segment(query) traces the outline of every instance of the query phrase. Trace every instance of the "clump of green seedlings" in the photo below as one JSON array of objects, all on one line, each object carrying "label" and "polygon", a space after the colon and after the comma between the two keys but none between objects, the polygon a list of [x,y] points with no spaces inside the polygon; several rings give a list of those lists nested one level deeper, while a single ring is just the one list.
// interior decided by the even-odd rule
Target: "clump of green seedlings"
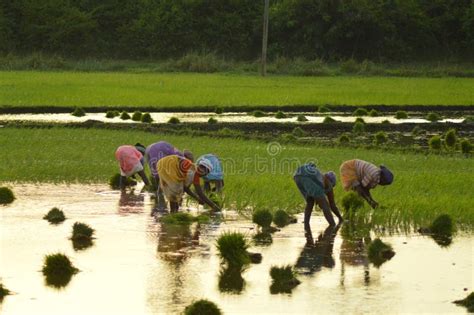
[{"label": "clump of green seedlings", "polygon": [[247,265],[251,262],[249,255],[247,251],[250,245],[246,239],[243,234],[236,232],[225,232],[217,239],[216,246],[220,256],[223,261],[227,264],[228,268],[241,270],[241,268]]},{"label": "clump of green seedlings", "polygon": [[223,107],[216,107],[214,111],[216,114],[223,114],[224,110]]},{"label": "clump of green seedlings", "polygon": [[326,116],[323,121],[323,123],[332,123],[337,122],[336,120],[329,116]]},{"label": "clump of green seedlings", "polygon": [[272,266],[270,270],[270,275],[272,279],[272,283],[270,289],[271,294],[286,293],[290,293],[295,287],[301,283],[296,277],[296,274],[291,265],[287,265],[282,267]]},{"label": "clump of green seedlings", "polygon": [[360,123],[364,123],[365,125],[365,122],[363,118],[359,117],[355,119],[355,123],[360,122]]},{"label": "clump of green seedlings", "polygon": [[150,113],[144,113],[141,118],[141,122],[144,123],[151,123],[153,122],[153,118],[152,118]]},{"label": "clump of green seedlings", "polygon": [[389,120],[386,119],[382,121],[381,124],[391,124]]},{"label": "clump of green seedlings", "polygon": [[132,118],[131,117],[126,111],[123,111],[120,116],[120,119],[124,120],[128,120]]},{"label": "clump of green seedlings", "polygon": [[279,111],[275,114],[275,118],[279,119],[283,119],[288,117],[283,111]]},{"label": "clump of green seedlings", "polygon": [[53,224],[58,224],[64,221],[65,221],[66,218],[63,211],[56,207],[54,207],[42,218]]},{"label": "clump of green seedlings", "polygon": [[375,144],[379,145],[384,144],[388,142],[388,137],[385,132],[381,131],[380,131],[376,133],[374,139]]},{"label": "clump of green seedlings", "polygon": [[423,134],[423,129],[419,126],[415,126],[412,130],[412,132],[411,130],[412,135],[416,136],[421,134],[422,132]]},{"label": "clump of green seedlings", "polygon": [[73,229],[71,239],[74,241],[76,241],[91,240],[95,231],[88,225],[84,223],[79,222],[75,222],[73,226]]},{"label": "clump of green seedlings", "polygon": [[321,113],[325,113],[330,112],[330,108],[326,106],[322,105],[324,106],[320,106],[318,109],[319,112]]},{"label": "clump of green seedlings", "polygon": [[432,137],[431,137],[429,141],[429,145],[430,149],[434,151],[440,151],[442,146],[441,137],[437,135]]},{"label": "clump of green seedlings", "polygon": [[178,119],[180,118],[175,117],[171,117],[168,121],[169,124],[178,124],[182,122]]},{"label": "clump of green seedlings", "polygon": [[[114,190],[117,190],[121,188],[120,185],[121,175],[118,173],[116,173],[110,178],[109,183],[110,188]],[[123,180],[125,181],[125,186],[127,187],[134,186],[138,183],[137,182],[127,177],[126,176]]]},{"label": "clump of green seedlings", "polygon": [[397,111],[395,114],[395,118],[398,119],[407,119],[408,117],[408,113],[405,111]]},{"label": "clump of green seedlings", "polygon": [[301,114],[300,113],[297,117],[297,121],[300,122],[307,122],[308,120],[305,115]]},{"label": "clump of green seedlings", "polygon": [[441,120],[441,116],[438,114],[434,112],[430,112],[426,117],[427,120],[431,122],[436,122],[440,120]]},{"label": "clump of green seedlings", "polygon": [[2,283],[0,283],[0,302],[3,301],[4,297],[8,295],[10,295],[10,291],[6,288],[4,287]]},{"label": "clump of green seedlings", "polygon": [[296,223],[296,219],[290,215],[284,210],[280,210],[282,209],[275,211],[275,213],[273,215],[273,221],[275,225],[279,227],[283,227],[287,225],[292,223]]},{"label": "clump of green seedlings", "polygon": [[359,116],[357,117],[366,116],[369,114],[367,110],[368,109],[362,108],[357,108],[353,113],[354,116]]},{"label": "clump of green seedlings", "polygon": [[445,146],[448,150],[454,150],[457,142],[457,138],[456,131],[455,129],[451,129],[449,130],[448,130],[445,136],[444,142]]},{"label": "clump of green seedlings", "polygon": [[227,267],[221,269],[219,273],[218,283],[218,287],[221,292],[229,293],[238,294],[242,291],[245,285],[245,281],[242,275],[242,267],[237,268]]},{"label": "clump of green seedlings", "polygon": [[474,123],[474,116],[472,115],[465,117],[465,120],[464,118],[463,123],[470,123],[468,124]]},{"label": "clump of green seedlings", "polygon": [[474,292],[471,292],[465,299],[459,300],[454,301],[453,303],[466,307],[469,313],[474,313]]},{"label": "clump of green seedlings", "polygon": [[280,142],[285,143],[289,143],[294,142],[298,139],[297,138],[294,134],[290,133],[283,133],[279,135],[279,138]]},{"label": "clump of green seedlings", "polygon": [[460,144],[462,153],[466,154],[470,154],[472,150],[473,146],[468,139],[465,139],[460,142]]},{"label": "clump of green seedlings", "polygon": [[364,206],[364,201],[356,192],[352,191],[349,192],[343,196],[342,201],[343,208],[347,211],[354,211]]},{"label": "clump of green seedlings", "polygon": [[351,142],[349,141],[351,141],[349,136],[345,134],[341,135],[338,139],[338,142],[341,144],[346,144]]},{"label": "clump of green seedlings", "polygon": [[70,114],[77,117],[82,117],[86,115],[85,111],[80,107],[75,107],[74,111]]},{"label": "clump of green seedlings", "polygon": [[395,254],[395,253],[390,245],[385,243],[381,240],[377,238],[369,244],[368,251],[368,257],[371,262],[377,267],[379,267],[385,262],[391,259]]},{"label": "clump of green seedlings", "polygon": [[255,117],[258,118],[265,117],[266,115],[263,111],[259,110],[255,110],[251,112],[250,115]]},{"label": "clump of green seedlings", "polygon": [[273,221],[273,216],[270,210],[266,209],[258,209],[253,212],[252,219],[253,223],[257,224],[262,230],[263,231],[269,231],[271,227],[272,219]]},{"label": "clump of green seedlings", "polygon": [[365,131],[365,124],[361,122],[356,122],[353,126],[352,132],[357,134],[364,133]]},{"label": "clump of green seedlings", "polygon": [[221,311],[216,304],[210,301],[205,299],[201,299],[201,300],[196,301],[189,305],[185,308],[184,313],[186,315],[219,315],[223,313]]},{"label": "clump of green seedlings", "polygon": [[295,127],[292,132],[292,134],[296,137],[302,137],[306,136],[306,132],[301,128],[299,127]]},{"label": "clump of green seedlings", "polygon": [[142,120],[142,115],[143,115],[141,111],[135,111],[133,114],[131,119],[134,121],[138,121],[137,122]]},{"label": "clump of green seedlings", "polygon": [[377,117],[381,114],[375,109],[373,109],[367,114],[371,117]]},{"label": "clump of green seedlings", "polygon": [[10,188],[6,187],[0,187],[0,204],[3,205],[9,204],[13,202],[16,199],[13,192]]},{"label": "clump of green seedlings", "polygon": [[162,217],[160,221],[164,224],[173,225],[178,225],[185,226],[190,225],[194,222],[203,223],[207,223],[210,219],[208,215],[202,214],[198,216],[194,216],[188,213],[184,212],[177,212],[175,213],[171,213]]},{"label": "clump of green seedlings", "polygon": [[108,118],[112,119],[113,118],[120,116],[120,112],[116,110],[109,110],[108,112],[107,110],[105,117]]},{"label": "clump of green seedlings", "polygon": [[43,275],[46,277],[46,284],[58,288],[65,287],[70,281],[73,275],[80,271],[75,267],[74,267],[69,258],[65,255],[61,253],[55,253],[57,254],[46,255],[44,259],[42,270]]},{"label": "clump of green seedlings", "polygon": [[208,195],[208,198],[212,201],[217,205],[220,207],[222,207],[224,202],[222,196],[218,193],[213,192]]},{"label": "clump of green seedlings", "polygon": [[218,122],[217,119],[213,118],[215,117],[210,117],[208,120],[208,124],[216,124]]}]

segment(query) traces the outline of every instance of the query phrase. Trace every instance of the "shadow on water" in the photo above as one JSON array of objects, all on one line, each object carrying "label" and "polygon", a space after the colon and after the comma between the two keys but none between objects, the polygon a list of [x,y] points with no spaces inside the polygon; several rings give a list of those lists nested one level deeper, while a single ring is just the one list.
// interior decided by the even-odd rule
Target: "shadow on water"
[{"label": "shadow on water", "polygon": [[94,245],[93,240],[94,239],[88,238],[81,238],[77,239],[72,239],[71,242],[72,240],[73,249],[76,251],[81,251],[93,246]]},{"label": "shadow on water", "polygon": [[74,274],[75,273],[53,273],[45,275],[45,284],[50,287],[57,289],[63,289],[68,285],[72,278]]},{"label": "shadow on water", "polygon": [[295,266],[298,272],[305,275],[310,275],[322,269],[322,267],[330,268],[334,268],[335,262],[333,255],[334,240],[341,225],[335,226],[328,226],[318,237],[316,241],[314,240],[311,229],[307,229],[305,233],[306,243],[300,254]]},{"label": "shadow on water", "polygon": [[272,236],[271,233],[265,232],[259,232],[252,237],[253,239],[254,244],[257,246],[270,246],[273,242]]}]

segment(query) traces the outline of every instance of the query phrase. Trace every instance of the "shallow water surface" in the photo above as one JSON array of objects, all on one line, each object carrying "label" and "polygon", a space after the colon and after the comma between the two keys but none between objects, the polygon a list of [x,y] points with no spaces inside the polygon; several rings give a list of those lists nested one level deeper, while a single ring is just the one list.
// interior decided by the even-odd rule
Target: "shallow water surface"
[{"label": "shallow water surface", "polygon": [[[301,222],[288,226],[273,234],[271,245],[253,246],[250,251],[263,253],[262,264],[252,265],[242,274],[243,283],[235,283],[226,291],[219,291],[219,280],[221,267],[215,246],[215,238],[224,231],[243,231],[250,239],[256,232],[254,225],[230,211],[214,218],[210,224],[185,228],[175,228],[163,225],[149,215],[153,205],[148,196],[138,193],[122,195],[97,185],[19,185],[14,188],[18,198],[12,205],[0,207],[0,275],[2,283],[16,294],[6,297],[0,307],[1,314],[148,314],[179,313],[194,299],[206,298],[215,302],[226,313],[264,314],[285,313],[290,314],[329,313],[466,313],[465,309],[452,304],[453,300],[464,298],[474,287],[474,236],[468,233],[459,233],[449,247],[442,248],[429,237],[417,235],[400,235],[382,236],[383,241],[391,244],[397,254],[377,269],[367,260],[366,244],[376,236],[372,233],[348,233],[346,224],[336,229],[327,228],[324,218],[318,215],[312,217],[312,234],[305,235]],[[80,270],[65,288],[57,289],[47,286],[40,271],[44,255],[58,251],[66,253]],[[294,265],[302,283],[289,294],[271,294],[269,270],[271,265]],[[92,247],[75,252],[69,237],[75,221],[87,223],[96,229],[96,238]],[[68,219],[55,227],[41,218],[53,205],[62,208]]]},{"label": "shallow water surface", "polygon": [[[182,122],[188,122],[203,123],[207,122],[210,117],[216,118],[219,122],[230,123],[280,123],[297,122],[297,113],[293,113],[289,118],[278,119],[271,115],[259,118],[243,113],[224,113],[219,115],[204,112],[186,113],[158,112],[160,113],[150,113],[155,123],[166,123],[172,117],[177,117]],[[137,123],[132,120],[123,120],[117,117],[111,119],[105,117],[105,113],[87,113],[87,115],[82,117],[76,117],[66,113],[58,114],[0,114],[0,121],[25,121],[66,123],[75,122],[84,122],[88,120],[93,120],[111,123]],[[393,116],[367,117],[362,117],[366,123],[381,123],[386,120],[393,124],[410,123],[429,123],[431,122],[421,117],[416,117],[404,119],[397,119]],[[340,113],[328,113],[335,121],[353,123],[358,118],[353,116],[345,116]],[[310,113],[305,115],[309,123],[322,123],[327,114],[318,114]],[[441,122],[462,123],[465,118],[447,118],[439,121]]]}]

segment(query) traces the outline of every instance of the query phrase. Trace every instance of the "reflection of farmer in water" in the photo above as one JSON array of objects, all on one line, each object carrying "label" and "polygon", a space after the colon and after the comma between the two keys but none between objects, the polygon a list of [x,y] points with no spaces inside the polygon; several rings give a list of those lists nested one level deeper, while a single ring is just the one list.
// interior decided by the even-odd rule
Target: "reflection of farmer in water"
[{"label": "reflection of farmer in water", "polygon": [[294,175],[294,180],[298,188],[306,201],[306,205],[304,217],[304,224],[306,230],[310,228],[310,218],[315,201],[323,211],[324,216],[330,225],[335,225],[335,223],[331,211],[342,221],[342,217],[335,203],[333,188],[336,184],[336,177],[335,173],[331,171],[323,174],[320,171],[312,162],[301,166],[297,169]]},{"label": "reflection of farmer in water", "polygon": [[138,173],[142,179],[144,183],[148,186],[149,182],[144,172],[143,162],[144,163],[143,155],[145,152],[145,147],[140,144],[136,144],[135,146],[127,145],[120,146],[115,153],[115,159],[119,162],[120,168],[120,185],[121,189],[125,189],[126,177],[130,177]]},{"label": "reflection of farmer in water", "polygon": [[324,232],[319,235],[316,241],[313,240],[311,229],[307,229],[305,233],[306,239],[306,244],[301,253],[296,263],[295,267],[306,274],[312,274],[318,271],[323,267],[332,268],[335,266],[335,261],[333,257],[333,252],[334,240],[341,225],[339,224],[336,226],[331,225],[326,228]]},{"label": "reflection of farmer in water", "polygon": [[[157,172],[160,179],[160,187],[170,204],[171,212],[177,212],[182,200],[182,197],[185,192],[201,204],[207,204],[215,211],[220,211],[220,208],[204,194],[200,184],[200,178],[206,175],[212,171],[212,163],[206,159],[202,159],[197,165],[193,164],[190,160],[176,155],[173,155],[162,158],[157,164]],[[194,186],[195,192],[190,189],[191,183]]]},{"label": "reflection of farmer in water", "polygon": [[393,181],[393,175],[391,171],[383,165],[378,167],[371,163],[361,160],[355,159],[344,162],[340,167],[341,179],[343,187],[346,191],[354,190],[369,203],[370,206],[375,209],[378,205],[378,204],[372,197],[369,190],[374,188],[378,185],[390,185]]}]

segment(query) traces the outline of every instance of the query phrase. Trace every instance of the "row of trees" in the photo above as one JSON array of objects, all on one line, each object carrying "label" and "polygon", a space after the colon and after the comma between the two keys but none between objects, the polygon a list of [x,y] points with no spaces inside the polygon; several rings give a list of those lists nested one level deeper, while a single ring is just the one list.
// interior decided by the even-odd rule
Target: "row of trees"
[{"label": "row of trees", "polygon": [[[143,58],[160,58],[179,57],[189,52],[211,51],[223,56],[239,59],[256,59],[261,48],[263,0],[33,0],[0,0],[0,52],[29,53],[35,51],[78,57]],[[270,0],[269,56],[339,59],[349,58],[383,60],[405,60],[415,58],[467,58],[474,56],[474,1],[470,0]]]}]

